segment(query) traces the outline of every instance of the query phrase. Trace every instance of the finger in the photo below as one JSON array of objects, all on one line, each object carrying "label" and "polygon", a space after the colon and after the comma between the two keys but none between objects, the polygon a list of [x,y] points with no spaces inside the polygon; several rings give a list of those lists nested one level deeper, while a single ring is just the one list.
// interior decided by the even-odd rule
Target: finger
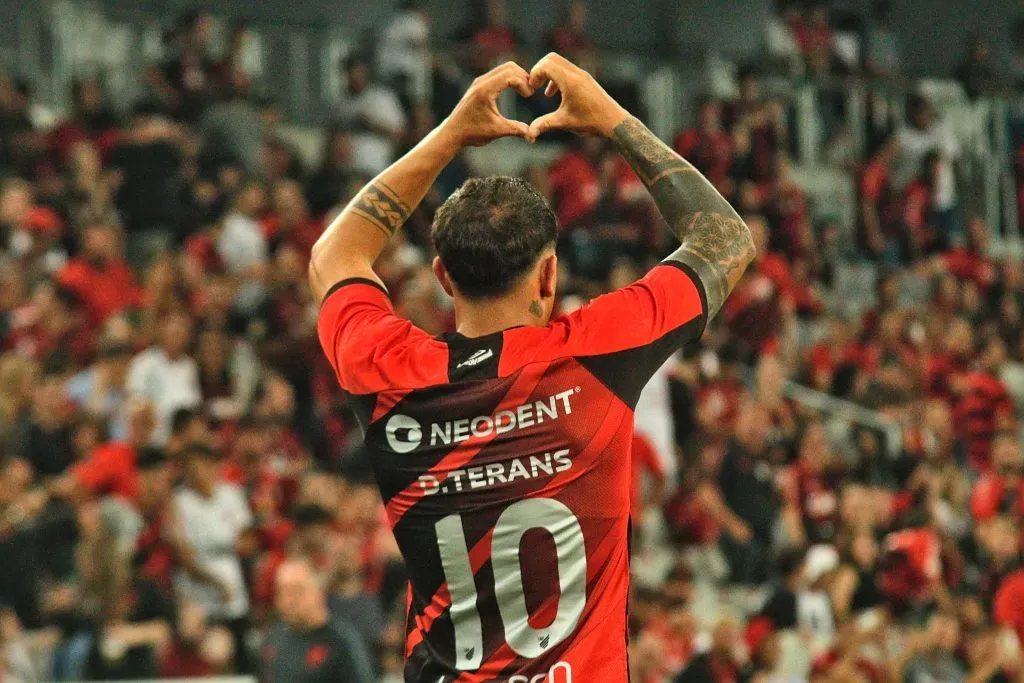
[{"label": "finger", "polygon": [[510,87],[515,89],[523,98],[532,96],[534,89],[530,84],[528,71],[513,62],[507,62],[484,75],[483,87],[488,96],[495,98],[503,90]]},{"label": "finger", "polygon": [[529,126],[528,140],[534,141],[541,135],[552,130],[557,130],[565,126],[568,121],[563,111],[560,109],[552,113],[540,117],[534,120]]},{"label": "finger", "polygon": [[530,130],[530,126],[523,122],[510,119],[504,119],[508,131],[505,135],[519,137],[526,140],[532,141]]},{"label": "finger", "polygon": [[562,85],[566,71],[560,57],[554,53],[549,53],[536,64],[530,72],[530,83],[532,87],[537,88],[541,86],[545,81],[549,80],[555,82],[558,87]]},{"label": "finger", "polygon": [[545,90],[545,96],[550,97],[558,92],[558,88],[557,84],[553,81],[549,81],[549,82]]}]

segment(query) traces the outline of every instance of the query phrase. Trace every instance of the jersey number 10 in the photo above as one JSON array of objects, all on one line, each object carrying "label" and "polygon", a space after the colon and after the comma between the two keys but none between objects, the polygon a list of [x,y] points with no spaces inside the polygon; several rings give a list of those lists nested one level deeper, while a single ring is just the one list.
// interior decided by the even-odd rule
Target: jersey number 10
[{"label": "jersey number 10", "polygon": [[[554,647],[573,632],[585,606],[587,569],[583,532],[575,515],[562,502],[547,498],[532,498],[515,502],[500,515],[495,525],[491,546],[495,598],[504,628],[506,642],[513,651],[524,658],[535,658]],[[477,606],[477,591],[460,514],[452,514],[438,521],[435,526],[443,569],[451,598],[450,615],[455,631],[456,667],[461,670],[476,670],[481,665],[483,652],[482,623]],[[556,551],[560,593],[556,615],[548,626],[536,630],[529,624],[519,552],[521,539],[530,529],[543,529],[551,535]]]}]

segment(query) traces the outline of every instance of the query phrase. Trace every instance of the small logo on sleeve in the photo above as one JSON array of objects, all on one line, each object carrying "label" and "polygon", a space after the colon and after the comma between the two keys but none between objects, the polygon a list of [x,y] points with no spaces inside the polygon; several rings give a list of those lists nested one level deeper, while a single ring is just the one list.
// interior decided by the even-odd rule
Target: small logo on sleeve
[{"label": "small logo on sleeve", "polygon": [[473,367],[491,358],[494,354],[493,350],[488,348],[489,349],[481,349],[475,352],[468,358],[456,365],[456,369],[464,367]]}]

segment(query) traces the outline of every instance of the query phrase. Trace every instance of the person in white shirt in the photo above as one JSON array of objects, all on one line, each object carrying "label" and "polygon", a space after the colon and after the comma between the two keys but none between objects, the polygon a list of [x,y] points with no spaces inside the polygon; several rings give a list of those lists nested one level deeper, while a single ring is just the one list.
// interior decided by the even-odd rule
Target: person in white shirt
[{"label": "person in white shirt", "polygon": [[268,261],[268,247],[259,218],[266,203],[266,191],[263,185],[254,179],[244,184],[234,197],[232,209],[223,220],[221,233],[217,243],[217,253],[231,274],[245,276],[259,276]]},{"label": "person in white shirt", "polygon": [[153,405],[156,412],[157,422],[153,437],[154,445],[165,445],[170,434],[170,424],[172,416],[178,409],[198,407],[202,400],[197,364],[187,353],[193,328],[190,318],[183,313],[177,312],[166,316],[160,323],[159,343],[136,355],[129,366],[126,383],[127,395],[145,398]]},{"label": "person in white shirt", "polygon": [[217,452],[202,444],[192,444],[184,448],[184,485],[175,492],[172,504],[178,539],[186,545],[192,558],[193,568],[179,568],[174,575],[175,592],[179,601],[199,604],[211,621],[226,623],[235,635],[236,645],[244,647],[244,619],[250,607],[240,556],[248,555],[256,547],[253,531],[254,518],[241,487],[219,480],[220,462]]},{"label": "person in white shirt", "polygon": [[908,124],[897,131],[898,151],[894,166],[892,180],[895,187],[902,190],[921,172],[924,160],[932,152],[938,152],[940,159],[940,166],[934,191],[933,202],[937,211],[947,211],[954,208],[957,200],[954,163],[960,155],[960,144],[950,130],[935,119],[935,112],[930,102],[920,95],[912,95],[908,108]]},{"label": "person in white shirt", "polygon": [[677,364],[674,354],[655,373],[641,392],[635,408],[634,429],[636,434],[646,438],[656,453],[665,473],[666,481],[674,483],[678,467],[674,439],[675,429],[671,401],[670,379]]},{"label": "person in white shirt", "polygon": [[374,81],[368,59],[358,55],[347,57],[343,64],[346,76],[346,88],[338,108],[337,123],[351,132],[354,165],[356,171],[373,177],[386,168],[395,158],[395,145],[401,137],[406,124],[406,117],[398,98],[391,89]]},{"label": "person in white shirt", "polygon": [[430,56],[429,52],[430,36],[429,18],[426,12],[421,6],[420,0],[405,0],[399,12],[395,14],[382,33],[377,55],[378,72],[383,79],[393,82],[397,79],[403,79],[408,83],[412,95],[422,95],[423,82],[429,72]]}]

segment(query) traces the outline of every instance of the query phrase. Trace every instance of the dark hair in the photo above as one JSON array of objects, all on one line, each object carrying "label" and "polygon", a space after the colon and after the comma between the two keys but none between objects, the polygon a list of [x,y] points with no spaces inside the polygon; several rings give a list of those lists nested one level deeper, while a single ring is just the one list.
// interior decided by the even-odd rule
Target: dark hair
[{"label": "dark hair", "polygon": [[162,467],[168,463],[168,459],[166,453],[160,448],[147,446],[140,449],[136,461],[137,468],[141,471],[150,471]]},{"label": "dark hair", "polygon": [[793,547],[784,549],[778,553],[775,559],[775,565],[778,572],[783,578],[788,578],[795,572],[804,566],[806,557],[806,549],[802,547]]},{"label": "dark hair", "polygon": [[171,420],[171,434],[177,434],[190,427],[194,420],[205,418],[202,413],[198,408],[179,408],[172,413]]},{"label": "dark hair", "polygon": [[329,512],[321,506],[314,503],[305,503],[297,506],[294,510],[292,516],[296,527],[301,528],[307,528],[319,525],[330,524],[333,518]]},{"label": "dark hair", "polygon": [[203,443],[193,442],[183,446],[179,452],[179,457],[186,459],[196,457],[208,460],[218,460],[220,456],[217,451]]},{"label": "dark hair", "polygon": [[495,298],[507,293],[534,264],[542,251],[557,240],[557,220],[543,197],[524,179],[506,176],[468,179],[437,211],[432,230],[432,240],[437,253],[460,293],[470,299]]}]

